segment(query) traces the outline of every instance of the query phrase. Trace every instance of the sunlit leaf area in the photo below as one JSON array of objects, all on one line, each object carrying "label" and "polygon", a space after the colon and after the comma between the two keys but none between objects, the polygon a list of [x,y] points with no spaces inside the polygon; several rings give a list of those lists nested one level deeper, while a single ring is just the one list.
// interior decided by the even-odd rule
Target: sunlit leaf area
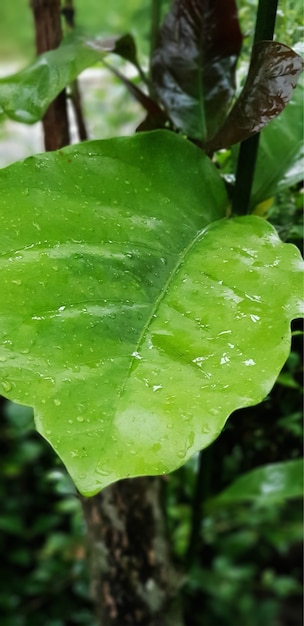
[{"label": "sunlit leaf area", "polygon": [[[301,566],[303,469],[302,456],[302,266],[301,257],[303,190],[303,74],[289,95],[290,103],[262,130],[248,215],[231,217],[239,146],[230,139],[205,154],[201,148],[220,130],[244,86],[249,66],[258,1],[237,0],[240,30],[224,36],[220,59],[205,45],[206,62],[219,73],[229,64],[229,78],[218,105],[214,76],[206,73],[207,95],[203,103],[198,82],[192,90],[192,58],[186,60],[172,78],[172,42],[160,37],[154,63],[154,93],[161,109],[151,107],[150,92],[143,80],[149,66],[151,3],[147,0],[114,1],[76,0],[76,29],[64,54],[51,52],[50,60],[35,62],[34,23],[26,1],[3,2],[0,11],[0,394],[0,496],[0,624],[8,626],[101,626],[94,611],[87,535],[80,495],[91,496],[118,480],[147,475],[158,476],[183,622],[179,626],[302,626]],[[70,96],[68,107],[72,146],[45,155],[41,118],[55,94],[79,75],[79,88],[89,142],[81,144]],[[274,39],[302,55],[302,9],[299,0],[279,1]],[[139,68],[100,46],[129,33],[134,37]],[[161,18],[167,16],[171,2],[160,1]],[[195,78],[201,73],[194,40]],[[179,89],[182,93],[181,106],[174,99]],[[166,22],[175,21],[174,10]]]}]

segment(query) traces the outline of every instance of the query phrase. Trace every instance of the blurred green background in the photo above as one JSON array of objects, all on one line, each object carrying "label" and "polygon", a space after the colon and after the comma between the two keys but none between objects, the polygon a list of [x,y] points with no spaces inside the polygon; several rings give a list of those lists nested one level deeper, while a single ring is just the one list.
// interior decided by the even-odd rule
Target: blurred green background
[{"label": "blurred green background", "polygon": [[[85,530],[79,502],[73,486],[63,467],[50,448],[34,431],[32,410],[1,401],[0,429],[1,502],[0,519],[0,626],[95,626],[89,595],[89,575],[87,566]],[[195,557],[186,568],[187,577],[182,591],[186,626],[298,626],[302,625],[301,602],[301,569],[302,509],[299,500],[268,504],[243,503],[211,512],[206,509],[200,527],[200,536]],[[260,405],[234,413],[217,441],[202,454],[205,471],[202,492],[205,499],[215,495],[245,472],[268,463],[298,458],[301,454],[302,439],[301,350],[301,325],[295,321],[292,352],[274,390]],[[146,0],[116,0],[112,4],[94,0],[75,0],[78,31],[88,34],[123,34],[130,31],[135,35],[143,60],[148,55],[150,2]],[[105,81],[87,87],[85,109],[92,135],[100,137],[131,132],[142,118],[142,113],[115,78],[109,75]],[[185,568],[185,552],[195,510],[192,506],[198,470],[198,456],[165,480],[165,501],[168,524],[177,568]],[[0,71],[7,73],[7,64],[25,65],[34,55],[32,18],[26,0],[0,3]],[[270,220],[275,224],[284,240],[300,245],[302,193],[300,185],[276,195],[270,213]],[[302,38],[303,26],[301,1],[279,2],[277,38],[291,46]],[[239,0],[240,19],[245,36],[243,62],[247,61],[253,34],[256,0]],[[6,129],[0,126],[0,136],[3,142],[12,142],[10,133],[17,127],[10,124]],[[20,136],[15,135],[16,158],[20,158]],[[8,158],[6,144],[3,158]]]},{"label": "blurred green background", "polygon": [[[87,34],[102,34],[106,36],[110,34],[123,34],[131,31],[138,39],[140,52],[147,54],[149,45],[150,17],[151,0],[116,0],[112,3],[103,2],[99,0],[75,0],[74,5],[76,9],[76,24],[80,32]],[[26,59],[30,59],[35,55],[33,23],[29,6],[29,0],[16,0],[9,2],[2,0],[0,10],[0,60],[6,60],[17,57]],[[280,0],[278,9],[276,27],[276,35],[279,40],[291,46],[296,42],[302,40],[303,32],[303,9],[302,0]],[[237,0],[239,15],[245,39],[249,44],[253,33],[257,0]],[[170,4],[170,0],[162,0],[162,8],[163,14]]]},{"label": "blurred green background", "polygon": [[[104,2],[97,0],[76,0],[74,4],[76,11],[76,24],[80,32],[87,34],[102,34],[106,36],[112,34],[121,34],[131,30],[134,35],[140,37],[141,42],[147,49],[149,33],[149,26],[150,4],[149,0],[116,0],[112,3]],[[30,60],[35,54],[33,23],[27,0],[14,0],[14,2],[1,2],[0,15],[0,58],[8,60],[10,57],[17,56]]]}]

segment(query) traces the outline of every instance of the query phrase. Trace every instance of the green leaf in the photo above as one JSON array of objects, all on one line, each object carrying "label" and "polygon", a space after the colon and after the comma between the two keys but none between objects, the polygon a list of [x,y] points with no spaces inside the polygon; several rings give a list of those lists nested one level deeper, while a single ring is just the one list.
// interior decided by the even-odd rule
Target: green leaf
[{"label": "green leaf", "polygon": [[251,201],[252,207],[270,197],[282,189],[287,188],[301,181],[303,177],[303,112],[304,80],[302,75],[292,96],[291,100],[279,117],[272,121],[261,133],[257,162],[255,172]]},{"label": "green leaf", "polygon": [[40,120],[50,104],[61,91],[74,80],[83,70],[92,65],[102,58],[102,53],[91,48],[82,40],[67,39],[59,48],[40,55],[33,63],[23,70],[13,75],[0,79],[0,106],[7,116],[19,122],[31,124]]},{"label": "green leaf", "polygon": [[122,477],[171,472],[216,437],[233,409],[259,402],[268,393],[289,353],[291,317],[298,315],[301,290],[299,252],[294,246],[281,243],[272,227],[260,218],[218,219],[224,216],[227,200],[219,174],[205,155],[184,139],[164,130],[128,138],[92,142],[27,159],[0,172],[1,287],[2,291],[0,364],[3,394],[15,401],[34,405],[37,428],[60,455],[81,492],[88,495]]},{"label": "green leaf", "polygon": [[240,477],[220,494],[208,502],[208,507],[232,505],[248,501],[253,501],[265,505],[270,505],[275,501],[280,501],[297,497],[302,497],[303,493],[303,459],[293,460],[266,465],[253,470]]}]

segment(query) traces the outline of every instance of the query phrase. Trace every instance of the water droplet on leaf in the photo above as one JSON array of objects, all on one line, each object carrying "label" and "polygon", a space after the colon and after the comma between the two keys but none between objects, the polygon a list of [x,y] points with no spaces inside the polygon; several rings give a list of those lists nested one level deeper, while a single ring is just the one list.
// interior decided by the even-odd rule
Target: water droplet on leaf
[{"label": "water droplet on leaf", "polygon": [[3,381],[2,384],[2,386],[5,392],[7,392],[11,391],[12,387],[11,383],[7,381]]}]

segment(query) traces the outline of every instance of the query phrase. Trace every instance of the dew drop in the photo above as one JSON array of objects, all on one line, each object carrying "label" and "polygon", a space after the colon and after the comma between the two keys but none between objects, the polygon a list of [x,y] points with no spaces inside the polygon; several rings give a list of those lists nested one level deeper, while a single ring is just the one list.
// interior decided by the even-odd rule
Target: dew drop
[{"label": "dew drop", "polygon": [[96,473],[102,476],[109,476],[109,472],[103,469],[97,467],[96,469]]},{"label": "dew drop", "polygon": [[249,359],[242,362],[247,366],[252,366],[256,364],[254,360],[253,359]]},{"label": "dew drop", "polygon": [[77,418],[76,418],[78,422],[83,422],[84,421],[84,417],[82,416],[77,416]]},{"label": "dew drop", "polygon": [[7,381],[3,381],[2,384],[2,386],[5,392],[7,392],[11,391],[12,387],[12,385]]},{"label": "dew drop", "polygon": [[61,401],[59,399],[55,398],[53,401],[55,405],[55,406],[59,406],[61,405]]},{"label": "dew drop", "polygon": [[136,351],[134,351],[131,356],[132,356],[136,359],[141,360],[142,358],[140,354]]},{"label": "dew drop", "polygon": [[159,390],[163,388],[162,385],[153,385],[152,389],[153,391],[154,392]]}]

